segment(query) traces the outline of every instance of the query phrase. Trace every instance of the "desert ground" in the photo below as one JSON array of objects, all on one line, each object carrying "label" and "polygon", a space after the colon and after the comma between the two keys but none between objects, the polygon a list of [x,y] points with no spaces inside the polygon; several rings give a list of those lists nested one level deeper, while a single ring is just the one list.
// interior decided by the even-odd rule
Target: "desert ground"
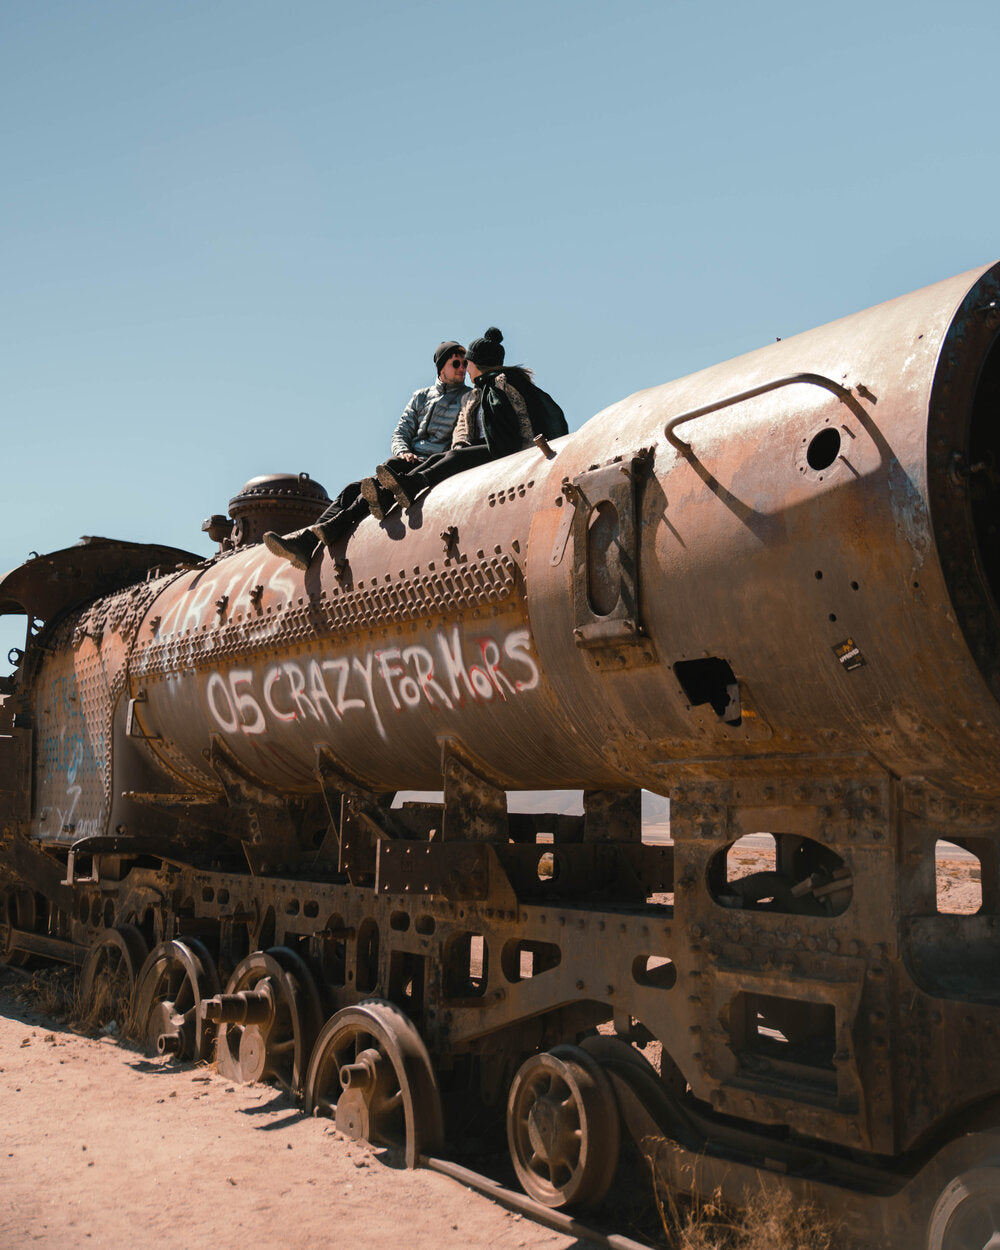
[{"label": "desert ground", "polygon": [[335,1246],[339,1250],[464,1250],[475,1245],[507,1250],[529,1246],[560,1250],[580,1244],[575,1238],[549,1231],[442,1176],[428,1171],[406,1171],[388,1166],[381,1152],[341,1138],[328,1120],[306,1118],[289,1100],[266,1085],[235,1086],[212,1069],[147,1059],[142,1052],[109,1036],[87,1037],[47,1020],[15,998],[16,983],[6,977],[0,998],[0,1246],[129,1250],[139,1244],[168,1245],[178,1250],[216,1250],[253,1244],[288,1248]]}]

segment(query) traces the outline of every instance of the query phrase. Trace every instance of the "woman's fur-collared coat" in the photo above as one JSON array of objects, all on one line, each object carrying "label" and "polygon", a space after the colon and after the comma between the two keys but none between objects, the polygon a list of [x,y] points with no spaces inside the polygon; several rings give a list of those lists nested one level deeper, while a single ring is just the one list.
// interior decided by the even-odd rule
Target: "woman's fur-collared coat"
[{"label": "woman's fur-collared coat", "polygon": [[483,373],[474,382],[472,392],[466,397],[455,425],[451,447],[465,446],[480,442],[476,428],[476,410],[482,403],[485,440],[493,458],[498,458],[530,446],[537,431],[533,429],[525,396],[533,385],[531,371],[520,367],[510,366]]}]

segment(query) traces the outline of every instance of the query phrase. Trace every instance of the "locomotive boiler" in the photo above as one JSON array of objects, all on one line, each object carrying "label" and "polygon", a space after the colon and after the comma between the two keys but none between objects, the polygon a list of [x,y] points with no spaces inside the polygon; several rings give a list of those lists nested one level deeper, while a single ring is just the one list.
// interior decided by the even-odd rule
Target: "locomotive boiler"
[{"label": "locomotive boiler", "polygon": [[[137,1028],[163,1053],[216,1059],[234,1080],[274,1079],[353,1135],[397,1145],[413,1164],[453,1136],[455,1104],[504,1119],[513,1165],[527,1192],[551,1207],[601,1201],[616,1173],[621,1133],[673,1143],[663,1165],[678,1192],[785,1187],[830,1211],[859,1243],[954,1250],[1000,1238],[1000,984],[996,976],[1000,914],[1000,558],[999,554],[1000,264],[956,278],[613,404],[573,434],[450,479],[403,512],[368,521],[301,572],[267,552],[261,534],[314,520],[328,497],[307,474],[254,478],[206,528],[219,550],[208,559],[170,548],[95,539],[26,562],[0,582],[0,610],[27,616],[27,640],[5,685],[0,950],[8,962],[43,957],[82,964],[85,986],[113,972],[129,980]],[[935,848],[946,839],[980,864],[982,903],[974,916],[942,913],[935,884]],[[510,811],[511,791],[582,790],[582,816]],[[642,839],[641,790],[671,797],[671,844]],[[751,835],[772,851],[768,868],[741,877],[733,845]],[[441,792],[443,799],[390,805],[397,791]]]}]

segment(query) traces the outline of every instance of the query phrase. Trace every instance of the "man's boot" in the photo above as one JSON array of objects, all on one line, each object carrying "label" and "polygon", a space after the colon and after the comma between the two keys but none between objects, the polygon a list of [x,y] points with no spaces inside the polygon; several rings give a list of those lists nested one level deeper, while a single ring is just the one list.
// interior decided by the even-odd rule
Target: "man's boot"
[{"label": "man's boot", "polygon": [[273,531],[266,532],[263,536],[263,542],[270,552],[285,558],[295,567],[302,570],[307,570],[318,545],[316,535],[309,529],[302,529],[285,535],[281,535]]},{"label": "man's boot", "polygon": [[381,521],[394,504],[394,498],[390,491],[382,487],[374,477],[366,477],[361,482],[360,487],[361,495],[366,503],[369,511],[377,520]]},{"label": "man's boot", "polygon": [[424,485],[419,480],[420,475],[416,470],[404,475],[397,475],[387,464],[380,464],[376,469],[376,477],[379,484],[392,492],[400,506],[406,508],[411,507],[417,495]]},{"label": "man's boot", "polygon": [[309,528],[311,533],[322,543],[329,547],[351,531],[367,513],[367,505],[365,500],[359,497],[347,507],[335,512],[328,519],[322,519]]}]

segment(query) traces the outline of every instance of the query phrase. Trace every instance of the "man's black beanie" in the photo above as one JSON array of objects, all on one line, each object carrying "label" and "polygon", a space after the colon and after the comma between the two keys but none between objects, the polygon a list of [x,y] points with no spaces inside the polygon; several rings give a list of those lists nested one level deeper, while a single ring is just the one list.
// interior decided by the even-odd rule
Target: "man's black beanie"
[{"label": "man's black beanie", "polygon": [[446,341],[440,343],[434,353],[433,357],[437,372],[440,373],[443,366],[450,357],[457,353],[465,354],[465,347],[456,341]]}]

